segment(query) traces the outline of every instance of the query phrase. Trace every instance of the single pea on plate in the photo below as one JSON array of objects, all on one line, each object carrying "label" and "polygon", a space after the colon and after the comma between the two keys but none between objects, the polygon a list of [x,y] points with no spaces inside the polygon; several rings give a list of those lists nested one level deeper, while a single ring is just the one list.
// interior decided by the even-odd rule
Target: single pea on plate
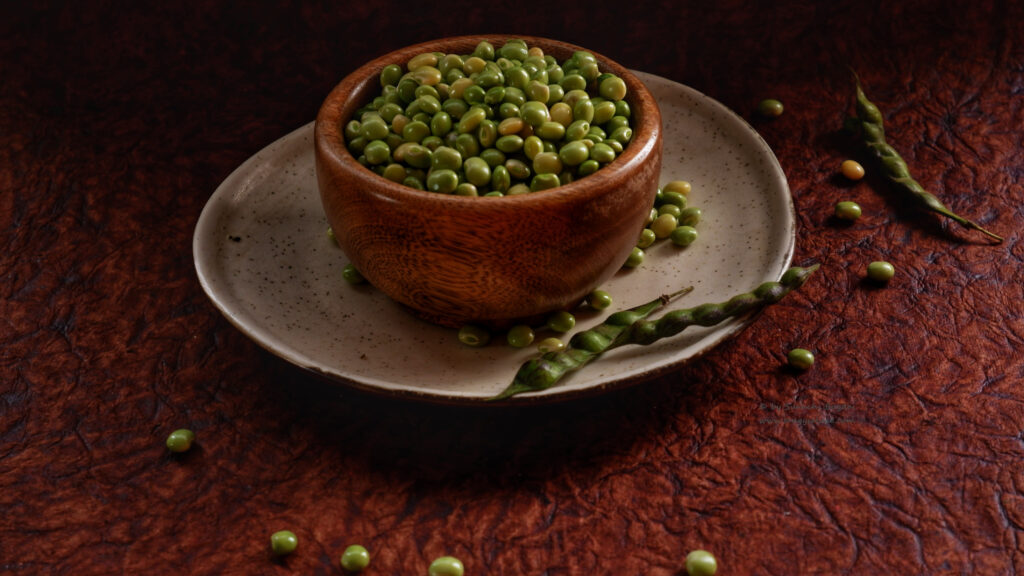
[{"label": "single pea on plate", "polygon": [[535,333],[531,327],[527,325],[520,324],[510,328],[506,334],[506,339],[509,345],[518,348],[524,348],[532,344],[535,338]]}]

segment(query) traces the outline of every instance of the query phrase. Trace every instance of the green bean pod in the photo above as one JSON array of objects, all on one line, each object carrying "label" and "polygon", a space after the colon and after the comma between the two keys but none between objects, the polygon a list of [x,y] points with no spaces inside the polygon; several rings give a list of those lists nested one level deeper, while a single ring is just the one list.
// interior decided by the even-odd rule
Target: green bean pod
[{"label": "green bean pod", "polygon": [[998,242],[1003,242],[1003,237],[987,230],[978,224],[955,213],[947,207],[936,197],[927,191],[911,176],[908,166],[895,149],[886,142],[882,113],[866,96],[858,78],[854,74],[856,86],[856,117],[848,120],[850,127],[859,128],[861,139],[867,148],[878,160],[887,179],[894,183],[926,209],[955,221],[963,227],[979,231]]},{"label": "green bean pod", "polygon": [[750,292],[739,294],[722,303],[706,303],[693,308],[670,311],[657,320],[642,319],[635,322],[622,332],[607,346],[606,351],[628,344],[648,345],[662,339],[676,335],[691,326],[712,326],[734,317],[739,317],[779,301],[792,291],[802,286],[820,265],[816,264],[806,268],[794,267],[787,270],[778,282],[765,282]]},{"label": "green bean pod", "polygon": [[[685,309],[670,311],[657,320],[647,320],[650,314],[666,305],[672,298],[692,290],[688,288],[668,296],[664,296],[640,306],[613,314],[602,324],[573,336],[568,346],[561,351],[545,353],[526,362],[519,369],[510,385],[491,400],[502,400],[521,393],[545,390],[553,386],[569,374],[580,369],[606,351],[629,344],[646,345],[678,334],[690,326],[714,326],[730,318],[742,316],[779,301],[794,290],[802,286],[820,265],[816,264],[805,268],[792,267],[786,271],[778,282],[765,282],[750,292],[739,294],[722,303],[708,303]],[[622,323],[627,317],[630,323]]]},{"label": "green bean pod", "polygon": [[[672,294],[660,296],[656,299],[639,306],[612,314],[606,321],[588,330],[576,333],[564,349],[545,353],[529,360],[521,366],[512,383],[502,392],[489,400],[502,400],[521,393],[542,390],[552,387],[566,375],[581,368],[606,350],[616,339],[620,333],[629,328],[632,322],[646,317],[675,298],[693,290],[691,286]],[[630,322],[621,322],[628,317]]]}]

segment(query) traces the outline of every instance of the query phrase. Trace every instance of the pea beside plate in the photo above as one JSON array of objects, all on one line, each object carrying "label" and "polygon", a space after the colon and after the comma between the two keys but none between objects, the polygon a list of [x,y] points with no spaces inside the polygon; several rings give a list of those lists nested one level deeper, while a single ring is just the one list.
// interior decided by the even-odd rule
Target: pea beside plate
[{"label": "pea beside plate", "polygon": [[[214,192],[198,220],[193,239],[193,254],[200,283],[214,304],[234,326],[268,351],[293,364],[340,383],[378,393],[446,403],[482,403],[505,388],[521,364],[537,351],[500,345],[472,348],[459,344],[457,331],[422,323],[370,286],[351,286],[341,276],[346,259],[326,233],[327,224],[320,205],[313,158],[312,122],[272,143],[238,167]],[[695,288],[679,306],[722,300],[769,280],[777,280],[790,264],[795,240],[794,208],[784,173],[769,147],[750,125],[720,103],[688,87],[654,75],[637,73],[659,101],[664,123],[664,153],[661,183],[681,179],[691,181],[690,203],[703,209],[699,240],[684,249],[665,241],[647,250],[646,260],[638,269],[622,271],[602,287],[614,297],[613,310],[632,306],[691,284]],[[634,383],[677,366],[712,349],[751,322],[749,317],[694,330],[650,346],[619,348],[548,391],[511,398],[510,403],[549,401],[596,393]],[[607,312],[578,314],[576,329],[580,331],[600,322]]]}]

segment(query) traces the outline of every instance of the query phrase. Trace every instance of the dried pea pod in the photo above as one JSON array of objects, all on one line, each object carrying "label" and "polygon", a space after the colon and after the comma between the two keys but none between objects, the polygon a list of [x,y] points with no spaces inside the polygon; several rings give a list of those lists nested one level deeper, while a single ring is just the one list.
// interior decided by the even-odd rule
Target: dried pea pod
[{"label": "dried pea pod", "polygon": [[851,128],[859,128],[861,138],[867,148],[878,160],[887,178],[906,192],[922,206],[926,209],[951,219],[966,228],[977,230],[998,242],[1003,242],[1002,237],[987,230],[978,224],[955,213],[947,207],[935,196],[927,191],[911,176],[908,166],[895,149],[886,142],[882,115],[878,107],[867,98],[858,79],[854,74],[856,86],[856,117],[849,119]]},{"label": "dried pea pod", "polygon": [[633,323],[616,337],[606,350],[629,344],[648,345],[662,339],[676,335],[691,326],[711,326],[716,325],[730,318],[742,316],[748,313],[779,301],[792,291],[802,286],[820,265],[816,264],[805,268],[791,267],[786,271],[778,282],[765,282],[750,292],[739,294],[722,303],[706,303],[692,308],[670,311],[657,320],[640,319]]},{"label": "dried pea pod", "polygon": [[693,290],[691,286],[672,294],[660,296],[656,299],[636,307],[611,314],[604,322],[593,328],[574,334],[569,343],[563,350],[544,353],[528,361],[521,366],[512,383],[502,392],[489,400],[501,400],[520,393],[543,390],[551,387],[569,373],[578,370],[605,351],[616,339],[625,330],[635,321],[646,317],[675,298]]},{"label": "dried pea pod", "polygon": [[694,325],[709,326],[718,324],[729,318],[741,316],[779,301],[793,290],[802,286],[819,265],[815,264],[806,268],[794,267],[787,270],[778,282],[765,282],[750,292],[737,295],[723,303],[707,303],[692,308],[670,311],[661,318],[653,321],[646,319],[650,314],[666,305],[672,298],[691,289],[654,300],[638,307],[614,313],[596,328],[575,334],[563,351],[545,353],[528,361],[521,366],[510,385],[491,400],[502,400],[521,393],[545,390],[553,386],[568,374],[580,369],[606,351],[629,344],[647,345],[663,338],[673,336]]}]

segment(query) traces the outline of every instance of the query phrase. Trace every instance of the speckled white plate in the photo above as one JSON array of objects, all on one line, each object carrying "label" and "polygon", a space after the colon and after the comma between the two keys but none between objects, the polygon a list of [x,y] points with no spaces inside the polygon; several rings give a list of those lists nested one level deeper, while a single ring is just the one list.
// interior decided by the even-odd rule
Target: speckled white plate
[{"label": "speckled white plate", "polygon": [[[346,257],[330,240],[316,185],[311,122],[273,143],[242,164],[216,190],[201,214],[194,235],[194,259],[200,282],[215,305],[241,331],[269,351],[298,366],[346,384],[383,393],[446,402],[480,402],[500,392],[511,380],[520,364],[536,352],[494,343],[479,350],[461,345],[454,330],[433,326],[415,318],[370,286],[349,287],[340,276]],[[794,211],[785,175],[767,144],[744,120],[713,99],[683,85],[653,75],[638,73],[660,103],[665,127],[665,148],[661,182],[683,178],[693,184],[689,203],[704,210],[697,242],[683,250],[666,241],[651,248],[641,268],[621,272],[604,286],[614,297],[613,309],[627,308],[691,284],[695,289],[673,306],[686,307],[709,301],[721,301],[768,280],[777,280],[790,263],[794,242]],[[616,349],[548,391],[514,397],[511,402],[531,402],[593,393],[642,380],[707,352],[752,321],[749,317],[710,328],[696,328],[650,346]],[[576,329],[584,329],[602,320],[597,314],[580,314]]]}]

